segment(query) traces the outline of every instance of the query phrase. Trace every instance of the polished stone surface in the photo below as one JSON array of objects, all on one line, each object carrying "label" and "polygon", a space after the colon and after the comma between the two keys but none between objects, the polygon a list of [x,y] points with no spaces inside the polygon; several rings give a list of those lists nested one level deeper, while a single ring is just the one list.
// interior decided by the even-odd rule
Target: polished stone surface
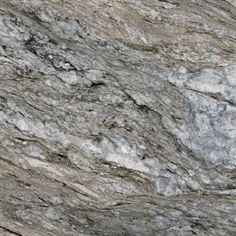
[{"label": "polished stone surface", "polygon": [[236,235],[236,0],[46,0],[0,0],[0,235],[37,236],[57,235],[62,236],[108,235],[167,236],[220,236]]}]

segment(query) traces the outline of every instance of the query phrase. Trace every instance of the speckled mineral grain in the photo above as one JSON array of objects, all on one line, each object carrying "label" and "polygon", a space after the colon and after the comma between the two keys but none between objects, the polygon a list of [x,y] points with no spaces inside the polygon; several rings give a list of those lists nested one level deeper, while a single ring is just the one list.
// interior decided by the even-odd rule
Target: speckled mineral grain
[{"label": "speckled mineral grain", "polygon": [[41,0],[0,0],[0,236],[87,236],[91,235],[122,236],[221,236],[236,235],[236,0]]}]

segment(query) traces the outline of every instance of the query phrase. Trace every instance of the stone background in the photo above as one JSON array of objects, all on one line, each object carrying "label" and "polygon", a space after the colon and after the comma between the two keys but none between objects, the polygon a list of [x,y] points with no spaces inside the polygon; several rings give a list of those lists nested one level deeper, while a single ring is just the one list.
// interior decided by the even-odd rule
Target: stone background
[{"label": "stone background", "polygon": [[39,236],[55,235],[60,236],[112,235],[169,236],[213,236],[236,235],[236,0],[88,0],[0,0],[0,236]]}]

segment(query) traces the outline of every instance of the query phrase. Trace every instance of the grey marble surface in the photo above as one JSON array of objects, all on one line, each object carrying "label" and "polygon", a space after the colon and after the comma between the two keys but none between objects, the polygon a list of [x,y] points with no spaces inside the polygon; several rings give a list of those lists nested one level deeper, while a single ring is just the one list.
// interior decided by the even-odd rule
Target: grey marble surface
[{"label": "grey marble surface", "polygon": [[236,0],[92,0],[88,1],[78,0],[0,0],[0,236],[39,236],[53,235],[62,236],[111,235],[170,236],[217,236],[236,235]]}]

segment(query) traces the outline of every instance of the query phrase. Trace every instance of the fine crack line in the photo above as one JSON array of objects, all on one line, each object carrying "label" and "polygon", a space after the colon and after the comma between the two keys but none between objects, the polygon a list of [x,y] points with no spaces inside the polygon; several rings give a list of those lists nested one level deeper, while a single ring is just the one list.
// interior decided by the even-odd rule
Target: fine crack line
[{"label": "fine crack line", "polygon": [[5,231],[9,233],[14,234],[18,236],[24,236],[22,234],[12,230],[1,225],[0,224],[0,228],[1,228]]}]

